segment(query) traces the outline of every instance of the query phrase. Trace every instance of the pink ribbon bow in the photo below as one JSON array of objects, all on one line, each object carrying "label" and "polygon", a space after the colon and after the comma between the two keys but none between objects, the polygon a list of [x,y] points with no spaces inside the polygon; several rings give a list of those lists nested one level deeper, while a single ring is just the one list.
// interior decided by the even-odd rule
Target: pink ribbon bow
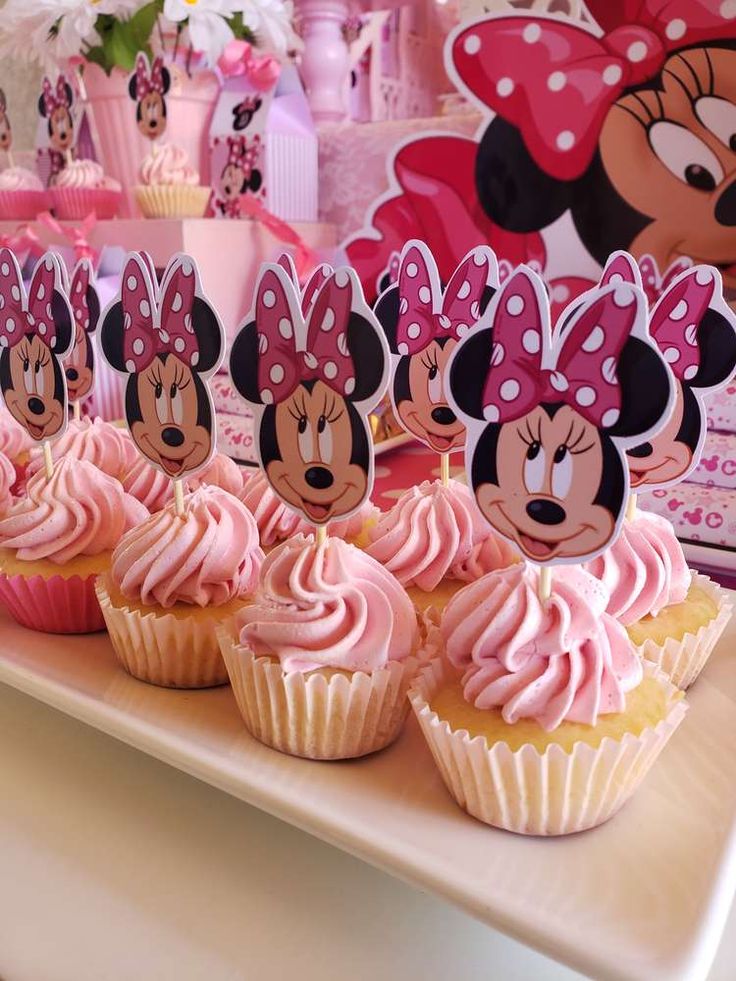
[{"label": "pink ribbon bow", "polygon": [[271,56],[258,56],[254,54],[252,46],[248,42],[240,40],[232,40],[225,47],[217,63],[218,67],[225,78],[245,76],[254,88],[260,92],[266,92],[274,87],[280,75],[281,67],[279,62]]},{"label": "pink ribbon bow", "polygon": [[159,56],[155,58],[150,68],[150,74],[148,59],[144,53],[139,53],[136,60],[136,96],[138,100],[154,92],[163,95],[164,90],[163,71],[163,59]]},{"label": "pink ribbon bow", "polygon": [[295,248],[294,260],[298,276],[300,280],[320,262],[317,255],[292,226],[269,211],[257,197],[251,194],[246,194],[239,197],[241,214],[247,217],[258,220],[276,239]]},{"label": "pink ribbon bow", "polygon": [[399,273],[399,314],[396,335],[398,353],[404,355],[414,355],[426,349],[433,340],[444,337],[460,339],[480,317],[480,304],[484,290],[489,283],[493,261],[489,248],[479,247],[466,256],[452,275],[446,289],[442,295],[439,276],[433,257],[426,247],[412,243],[403,251]]},{"label": "pink ribbon bow", "polygon": [[27,297],[20,269],[14,254],[8,248],[1,248],[0,253],[0,348],[12,348],[28,334],[36,334],[52,350],[56,347],[57,335],[52,306],[53,293],[59,286],[59,267],[50,252],[36,266],[32,274]]},{"label": "pink ribbon bow", "polygon": [[291,280],[277,266],[267,266],[258,283],[255,314],[259,347],[258,380],[261,400],[266,404],[280,403],[288,399],[302,381],[320,380],[341,396],[349,396],[355,388],[355,370],[347,344],[347,329],[350,317],[355,286],[353,270],[341,269],[332,274],[322,286],[305,318],[300,315],[299,297]]},{"label": "pink ribbon bow", "polygon": [[664,273],[660,273],[656,260],[651,255],[645,255],[638,260],[639,267],[641,272],[642,286],[650,304],[653,305],[679,275],[693,266],[692,260],[684,257],[675,260],[665,269]]},{"label": "pink ribbon bow", "polygon": [[55,92],[49,77],[44,77],[42,84],[42,96],[47,118],[58,108],[63,107],[69,109],[70,104],[66,87],[67,81],[64,74],[60,74],[57,79]]},{"label": "pink ribbon bow", "polygon": [[98,251],[88,243],[88,236],[97,223],[97,217],[95,212],[91,212],[79,225],[69,226],[62,226],[48,211],[38,214],[37,222],[59,237],[70,242],[73,248],[76,260],[84,258],[89,259],[92,264],[96,265],[99,255]]},{"label": "pink ribbon bow", "polygon": [[464,85],[496,113],[519,129],[530,154],[543,170],[559,180],[574,180],[586,170],[595,152],[603,123],[612,104],[629,88],[656,78],[670,52],[694,44],[732,38],[736,27],[733,6],[718,0],[594,0],[586,6],[609,32],[597,38],[587,28],[552,18],[519,16],[492,17],[468,27],[455,38],[452,55],[455,68]]},{"label": "pink ribbon bow", "polygon": [[43,254],[44,248],[37,234],[29,224],[19,224],[13,233],[5,235],[0,235],[0,247],[8,248],[21,258],[22,264],[28,255],[39,256]]},{"label": "pink ribbon bow", "polygon": [[520,267],[506,282],[494,299],[493,343],[482,401],[484,415],[487,421],[505,423],[521,417],[543,402],[565,403],[598,428],[610,428],[618,420],[621,408],[621,392],[616,373],[618,358],[638,319],[643,298],[636,288],[626,284],[588,291],[553,350],[550,334],[548,304],[543,283],[528,268]]},{"label": "pink ribbon bow", "polygon": [[194,369],[199,359],[199,350],[191,319],[196,283],[194,269],[190,261],[183,257],[167,271],[167,280],[160,305],[156,302],[156,292],[151,281],[148,262],[142,255],[132,254],[126,263],[122,276],[121,297],[124,320],[124,333],[123,348],[126,370],[131,373],[138,373],[146,369],[157,356],[165,353],[174,355]]},{"label": "pink ribbon bow", "polygon": [[[85,258],[79,261],[73,271],[69,293],[69,299],[75,324],[85,331],[90,330],[90,313],[87,296],[92,274],[92,270],[89,260]],[[93,330],[95,325],[92,325]]]},{"label": "pink ribbon bow", "polygon": [[650,319],[650,333],[678,380],[689,381],[695,377],[700,367],[700,351],[697,341],[698,326],[713,298],[716,288],[716,271],[707,266],[700,265],[692,268],[672,284],[662,296],[652,311]]},{"label": "pink ribbon bow", "polygon": [[228,152],[227,165],[234,165],[242,168],[245,174],[249,176],[257,160],[260,149],[260,138],[257,134],[250,142],[245,135],[227,137]]}]

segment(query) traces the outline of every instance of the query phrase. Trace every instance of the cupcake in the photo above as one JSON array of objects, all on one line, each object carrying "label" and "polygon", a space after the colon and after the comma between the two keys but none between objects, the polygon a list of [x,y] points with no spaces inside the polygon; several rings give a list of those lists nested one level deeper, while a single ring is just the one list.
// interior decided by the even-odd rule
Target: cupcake
[{"label": "cupcake", "polygon": [[[86,460],[108,475],[123,481],[125,476],[140,457],[127,431],[99,418],[85,418],[79,421],[71,421],[65,433],[52,444],[52,457],[54,461],[65,459]],[[38,447],[32,451],[28,471],[29,477],[43,468],[43,452]]]},{"label": "cupcake", "polygon": [[687,689],[699,675],[729,620],[732,610],[725,591],[707,577],[689,570],[680,544],[669,520],[638,508],[635,517],[624,522],[620,536],[602,555],[587,563],[585,568],[603,583],[610,595],[607,611],[625,627],[640,656],[658,665],[679,688]]},{"label": "cupcake", "polygon": [[7,168],[0,173],[0,220],[32,220],[48,208],[48,195],[41,180],[36,173],[26,168],[17,166]]},{"label": "cupcake", "polygon": [[449,603],[440,622],[447,660],[433,659],[410,689],[411,703],[447,788],[460,806],[485,823],[522,834],[557,835],[585,830],[605,822],[630,798],[684,716],[686,707],[682,693],[654,665],[643,666],[622,626],[605,612],[609,597],[604,585],[576,566],[555,567],[552,596],[544,604],[538,597],[539,569],[523,563],[491,573],[460,591]]},{"label": "cupcake", "polygon": [[93,160],[84,159],[68,162],[57,176],[54,186],[50,190],[53,207],[57,217],[63,220],[82,220],[94,211],[98,219],[111,219],[117,214],[122,195],[120,183],[105,175],[101,166]]},{"label": "cupcake", "polygon": [[215,624],[228,620],[245,607],[256,587],[263,558],[255,522],[249,512],[234,496],[215,486],[204,486],[185,497],[184,514],[178,516],[173,502],[125,535],[113,553],[110,570],[98,579],[97,592],[115,653],[124,669],[137,678],[154,684],[179,688],[207,687],[227,683],[227,675],[215,633]]},{"label": "cupcake", "polygon": [[[262,548],[268,550],[298,534],[307,536],[313,533],[315,528],[289,507],[285,505],[273,490],[264,472],[260,470],[243,470],[242,475],[243,484],[239,497],[255,517],[258,527]],[[358,511],[349,517],[329,522],[329,533],[331,537],[343,539],[357,545],[367,544],[368,530],[375,524],[380,512],[370,501],[366,501]]]},{"label": "cupcake", "polygon": [[451,479],[448,485],[427,481],[406,491],[370,531],[367,552],[398,578],[420,611],[433,610],[440,612],[454,594],[466,584],[490,572],[518,561],[518,556],[507,542],[496,535],[479,513],[471,492],[465,484]]},{"label": "cupcake", "polygon": [[136,200],[144,218],[202,218],[208,205],[211,191],[209,187],[201,186],[199,172],[190,165],[186,152],[177,145],[167,144],[159,147],[154,146],[151,152],[144,160],[139,173],[141,183],[135,187]]},{"label": "cupcake", "polygon": [[0,453],[4,454],[14,466],[16,473],[16,483],[24,478],[31,451],[37,444],[33,441],[24,427],[20,425],[6,408],[4,402],[0,398]]},{"label": "cupcake", "polygon": [[[125,489],[144,504],[151,513],[161,510],[173,499],[173,489],[171,479],[161,471],[151,465],[144,457],[138,455],[122,480]],[[240,467],[226,455],[217,453],[206,467],[187,480],[188,488],[194,490],[206,485],[218,486],[237,497],[242,489],[242,479]]]},{"label": "cupcake", "polygon": [[18,622],[33,629],[54,633],[85,633],[104,629],[104,623],[94,590],[95,577],[109,566],[112,552],[123,534],[147,518],[148,513],[144,506],[124,492],[121,484],[84,460],[63,459],[56,464],[51,480],[41,470],[28,481],[25,496],[17,500],[0,522],[0,599]]},{"label": "cupcake", "polygon": [[366,755],[389,745],[400,734],[408,709],[406,690],[416,671],[420,638],[415,610],[398,581],[367,553],[333,536],[318,545],[299,534],[270,553],[264,562],[260,586],[253,604],[218,632],[233,690],[247,728],[256,739],[282,752],[313,759],[342,759]]}]

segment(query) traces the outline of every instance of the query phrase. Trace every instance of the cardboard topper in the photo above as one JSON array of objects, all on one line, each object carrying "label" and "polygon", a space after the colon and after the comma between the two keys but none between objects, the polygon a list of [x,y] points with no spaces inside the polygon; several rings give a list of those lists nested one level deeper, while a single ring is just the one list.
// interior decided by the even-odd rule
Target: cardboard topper
[{"label": "cardboard topper", "polygon": [[466,469],[479,509],[496,531],[511,541],[527,558],[541,565],[582,562],[602,552],[618,534],[629,490],[625,451],[649,438],[673,409],[672,377],[656,345],[648,338],[646,301],[640,288],[626,283],[590,290],[565,324],[550,332],[549,301],[542,279],[523,265],[499,289],[478,326],[461,340],[449,363],[449,402],[467,425]]},{"label": "cardboard topper", "polygon": [[459,340],[477,323],[498,287],[498,270],[494,253],[487,246],[478,246],[465,257],[450,278],[444,291],[432,253],[423,242],[414,240],[406,243],[399,261],[398,282],[382,294],[375,307],[376,315],[386,335],[392,358],[391,398],[396,418],[404,429],[437,453],[443,454],[462,447],[465,441],[465,427],[448,404],[445,388],[446,366]]},{"label": "cardboard topper", "polygon": [[276,263],[283,268],[292,281],[295,287],[301,293],[301,306],[303,317],[307,316],[321,287],[334,272],[334,268],[327,263],[321,263],[315,267],[301,288],[299,278],[293,258],[289,253],[282,253]]},{"label": "cardboard topper", "polygon": [[7,102],[4,90],[0,89],[0,149],[7,152],[11,150],[12,146],[12,130],[7,108]]},{"label": "cardboard topper", "polygon": [[158,288],[154,284],[150,259],[146,254],[130,253],[124,262],[120,292],[103,312],[100,335],[103,355],[112,368],[127,378],[125,405],[127,426],[140,452],[156,467],[173,480],[191,475],[206,466],[215,452],[216,442],[215,411],[207,379],[215,374],[224,356],[225,342],[223,329],[216,311],[202,292],[197,264],[189,255],[177,254],[170,259]]},{"label": "cardboard topper", "polygon": [[[675,403],[672,415],[662,429],[649,439],[627,451],[631,488],[664,488],[683,481],[698,466],[706,436],[707,426],[705,396],[725,387],[736,374],[736,316],[723,299],[721,274],[712,266],[697,265],[676,274],[649,313],[649,332],[674,375]],[[612,256],[605,268],[601,283],[626,282],[640,285],[642,271],[630,255],[620,252]]]},{"label": "cardboard topper", "polygon": [[95,284],[94,270],[89,260],[83,257],[74,267],[67,293],[73,315],[74,333],[74,344],[65,365],[65,374],[69,400],[77,403],[90,395],[94,386],[95,355],[93,341],[100,315],[100,303]]},{"label": "cardboard topper", "polygon": [[66,381],[61,363],[70,352],[73,342],[72,313],[64,291],[61,261],[57,255],[48,252],[39,259],[33,271],[27,294],[19,264],[12,250],[3,247],[0,251],[0,387],[7,409],[37,443],[61,436],[67,427],[68,406]]},{"label": "cardboard topper", "polygon": [[360,284],[352,268],[337,269],[324,280],[305,314],[302,310],[302,299],[292,279],[280,264],[263,264],[257,283],[254,308],[239,330],[230,355],[230,371],[234,386],[254,411],[260,463],[276,495],[313,525],[323,526],[333,519],[345,517],[358,510],[371,493],[374,473],[374,455],[367,417],[383,396],[388,385],[389,355],[384,335],[364,299]]},{"label": "cardboard topper", "polygon": [[145,52],[138,52],[135,69],[130,76],[128,84],[128,92],[135,105],[137,128],[143,137],[150,140],[156,140],[165,133],[167,122],[167,113],[165,97],[171,85],[170,71],[165,67],[162,56],[157,56],[151,65]]},{"label": "cardboard topper", "polygon": [[37,141],[38,151],[39,171],[45,173],[47,185],[53,185],[57,176],[64,168],[76,144],[77,131],[75,113],[75,91],[64,74],[60,74],[54,81],[48,77],[43,77],[41,93],[38,100],[39,130]]}]

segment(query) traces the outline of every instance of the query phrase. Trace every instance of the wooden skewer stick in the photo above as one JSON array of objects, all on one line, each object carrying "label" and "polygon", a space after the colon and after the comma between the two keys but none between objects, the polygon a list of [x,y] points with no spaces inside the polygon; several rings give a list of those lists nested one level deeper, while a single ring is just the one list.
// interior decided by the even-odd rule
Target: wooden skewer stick
[{"label": "wooden skewer stick", "polygon": [[635,519],[637,511],[637,495],[631,492],[628,498],[625,517],[627,521],[632,521]]},{"label": "wooden skewer stick", "polygon": [[542,566],[540,570],[538,593],[540,601],[545,603],[550,599],[552,588],[552,568],[549,566]]},{"label": "wooden skewer stick", "polygon": [[444,453],[440,455],[441,477],[441,482],[443,486],[448,486],[450,478],[450,453]]},{"label": "wooden skewer stick", "polygon": [[51,448],[51,444],[47,439],[43,443],[43,456],[46,476],[48,480],[52,479],[54,471]]},{"label": "wooden skewer stick", "polygon": [[327,529],[325,525],[320,525],[316,527],[316,543],[319,547],[325,543],[327,536]]},{"label": "wooden skewer stick", "polygon": [[79,422],[81,419],[81,404],[80,400],[74,400],[73,405],[73,417],[75,422]]},{"label": "wooden skewer stick", "polygon": [[176,514],[180,517],[184,517],[184,493],[182,479],[173,480],[175,506]]}]

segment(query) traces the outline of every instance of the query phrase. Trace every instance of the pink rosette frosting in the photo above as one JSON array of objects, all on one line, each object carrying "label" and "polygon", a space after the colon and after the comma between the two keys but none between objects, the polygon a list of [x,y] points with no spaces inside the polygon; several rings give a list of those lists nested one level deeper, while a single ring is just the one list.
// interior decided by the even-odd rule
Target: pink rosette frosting
[{"label": "pink rosette frosting", "polygon": [[0,174],[0,191],[44,191],[44,186],[37,174],[26,168],[18,166],[5,168]]},{"label": "pink rosette frosting", "polygon": [[664,607],[684,601],[690,588],[691,576],[682,549],[671,524],[666,518],[638,509],[635,518],[624,522],[619,537],[603,554],[585,564],[584,568],[605,586],[610,595],[607,612],[627,627],[648,614],[657,615]]},{"label": "pink rosette frosting", "polygon": [[230,457],[221,453],[216,453],[208,465],[202,470],[192,476],[188,482],[190,489],[194,490],[201,486],[215,485],[238,497],[243,488],[243,477],[241,469]]},{"label": "pink rosette frosting", "polygon": [[452,479],[447,487],[438,481],[427,481],[406,491],[371,531],[371,543],[367,551],[394,574],[404,586],[415,586],[430,592],[445,578],[463,581],[471,581],[493,570],[506,567],[519,559],[513,548],[495,534],[479,513],[469,487]]},{"label": "pink rosette frosting", "polygon": [[604,586],[581,568],[561,565],[554,569],[552,596],[545,604],[538,597],[539,571],[533,566],[520,563],[492,573],[462,589],[449,603],[442,616],[441,629],[450,663],[464,672],[462,680],[465,699],[479,709],[500,708],[504,720],[511,725],[522,719],[532,719],[549,732],[566,720],[594,726],[599,715],[624,711],[626,693],[639,685],[644,671],[623,627],[605,612],[609,596]]},{"label": "pink rosette frosting", "polygon": [[[152,465],[142,456],[137,457],[122,479],[124,489],[145,504],[151,514],[165,507],[173,498],[173,488],[171,479]],[[189,490],[194,490],[206,485],[215,485],[238,497],[242,487],[242,479],[240,467],[226,455],[217,453],[204,469],[187,480]]]},{"label": "pink rosette frosting", "polygon": [[45,559],[61,565],[79,556],[94,556],[114,548],[124,533],[149,517],[147,509],[124,491],[120,482],[104,473],[92,464],[82,460],[63,459],[55,464],[52,479],[48,479],[42,470],[28,481],[24,497],[17,500],[6,517],[0,520],[0,546],[15,550],[18,559],[30,561]]},{"label": "pink rosette frosting", "polygon": [[5,407],[0,398],[0,451],[13,462],[24,453],[28,452],[37,445],[31,438],[27,432],[15,419]]},{"label": "pink rosette frosting", "polygon": [[12,463],[4,453],[0,452],[0,516],[6,514],[9,510],[13,500],[11,490],[16,481],[16,473],[15,468]]},{"label": "pink rosette frosting", "polygon": [[[259,470],[248,471],[244,470],[242,475],[243,485],[239,497],[254,516],[258,525],[261,541],[264,546],[270,547],[297,534],[308,535],[314,531],[313,527],[281,501],[272,489],[263,471]],[[366,522],[374,519],[381,513],[370,501],[366,501],[359,511],[345,519],[339,519],[329,523],[329,535],[336,538],[349,539],[356,538],[362,531]]]},{"label": "pink rosette frosting", "polygon": [[[85,418],[78,422],[70,422],[66,432],[52,444],[52,457],[54,461],[65,459],[86,460],[108,475],[119,479],[123,478],[139,459],[135,446],[127,431],[99,418],[92,420]],[[28,472],[31,476],[43,469],[43,451],[37,447],[32,451]]]},{"label": "pink rosette frosting", "polygon": [[305,672],[324,667],[369,672],[384,667],[389,660],[403,660],[413,653],[418,635],[416,616],[412,603],[396,579],[366,553],[338,538],[328,537],[320,546],[299,534],[266,557],[256,602],[241,613],[241,643],[256,655],[277,657],[285,672]]},{"label": "pink rosette frosting", "polygon": [[159,147],[155,147],[150,154],[145,157],[140,169],[140,179],[143,185],[198,185],[200,176],[198,171],[190,165],[188,155],[181,147],[171,144],[166,144]]},{"label": "pink rosette frosting", "polygon": [[56,187],[61,188],[120,190],[120,184],[111,178],[106,177],[100,164],[90,159],[82,159],[69,162],[56,177]]},{"label": "pink rosette frosting", "polygon": [[177,516],[173,502],[125,535],[113,553],[112,578],[126,598],[166,608],[180,602],[201,607],[222,605],[235,598],[248,595],[255,590],[264,556],[259,546],[257,528],[253,517],[237,498],[218,487],[204,486],[186,496],[184,516]]}]

